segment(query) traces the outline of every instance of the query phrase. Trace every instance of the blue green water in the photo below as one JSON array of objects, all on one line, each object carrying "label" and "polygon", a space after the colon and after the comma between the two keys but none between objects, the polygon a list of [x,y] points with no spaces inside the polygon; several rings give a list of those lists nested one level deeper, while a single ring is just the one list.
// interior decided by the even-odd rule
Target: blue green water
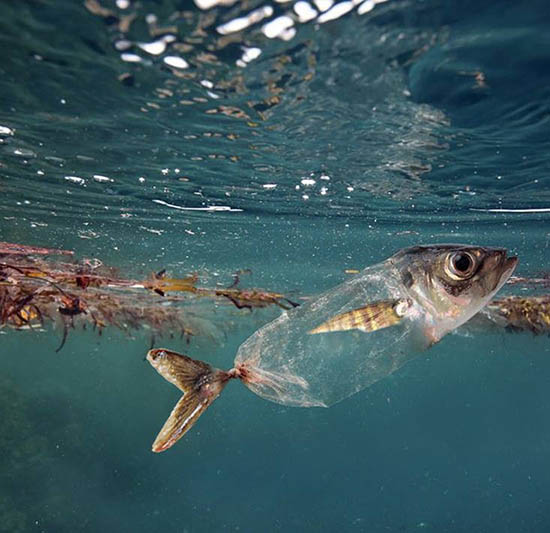
[{"label": "blue green water", "polygon": [[[347,279],[344,271],[376,263],[407,245],[449,241],[504,246],[520,256],[519,274],[531,275],[548,269],[550,233],[550,92],[549,12],[545,2],[340,2],[343,16],[302,22],[295,2],[264,4],[254,1],[215,6],[172,0],[58,2],[3,0],[0,11],[0,240],[75,250],[79,257],[98,258],[137,278],[162,269],[230,283],[233,271],[251,269],[250,285],[295,294],[313,294]],[[129,337],[115,331],[72,333],[59,354],[60,331],[37,332],[1,330],[0,531],[188,531],[545,532],[550,530],[550,416],[548,338],[498,333],[468,337],[453,335],[393,375],[330,409],[291,409],[264,401],[234,382],[183,440],[165,454],[151,454],[149,446],[180,394],[143,360],[151,338],[146,332]],[[239,343],[278,311],[241,314],[242,327],[215,341],[163,339],[166,346],[229,368]],[[279,37],[269,38],[263,24],[291,14],[292,24]],[[247,28],[230,34],[223,24],[246,20]],[[311,3],[319,17],[324,6]],[[252,24],[251,12],[264,19]]]}]

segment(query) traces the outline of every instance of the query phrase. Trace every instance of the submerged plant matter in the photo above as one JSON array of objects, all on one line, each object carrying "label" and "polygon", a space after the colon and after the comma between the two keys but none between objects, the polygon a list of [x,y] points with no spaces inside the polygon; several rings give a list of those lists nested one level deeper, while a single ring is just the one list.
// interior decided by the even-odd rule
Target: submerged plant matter
[{"label": "submerged plant matter", "polygon": [[199,287],[197,274],[182,278],[167,277],[165,269],[143,280],[121,278],[114,268],[104,266],[99,260],[66,261],[52,260],[47,256],[72,255],[71,251],[33,247],[8,243],[0,243],[0,326],[21,329],[41,328],[50,323],[60,324],[64,335],[58,350],[62,348],[69,330],[79,326],[85,327],[89,325],[100,332],[106,327],[111,326],[127,331],[148,327],[155,333],[169,332],[187,337],[201,333],[196,318],[199,301],[231,304],[240,309],[262,308],[272,305],[287,309],[297,305],[282,294],[255,289],[242,289],[238,287],[239,279],[237,274],[231,287]]}]

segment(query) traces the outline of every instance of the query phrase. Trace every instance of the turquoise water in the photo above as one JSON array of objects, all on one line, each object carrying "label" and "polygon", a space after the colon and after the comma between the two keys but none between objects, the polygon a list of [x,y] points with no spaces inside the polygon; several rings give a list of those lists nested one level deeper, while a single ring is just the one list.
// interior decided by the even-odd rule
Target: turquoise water
[{"label": "turquoise water", "polygon": [[[98,258],[132,278],[165,269],[183,275],[196,271],[205,282],[230,284],[233,271],[251,269],[243,283],[299,296],[314,294],[348,278],[344,271],[376,263],[406,245],[451,241],[503,246],[520,256],[519,275],[533,275],[548,269],[550,233],[548,11],[545,3],[489,2],[339,2],[324,18],[300,22],[305,16],[295,2],[264,4],[254,1],[207,7],[203,2],[151,1],[55,2],[6,0],[0,9],[0,241],[73,249],[79,257]],[[146,331],[130,338],[114,330],[72,333],[58,354],[61,332],[0,331],[3,371],[0,379],[1,409],[0,530],[11,531],[424,531],[543,532],[550,530],[548,457],[550,453],[549,338],[495,333],[469,337],[453,335],[393,375],[330,409],[295,409],[266,402],[234,382],[185,438],[165,454],[151,454],[150,445],[180,394],[143,360],[152,339]],[[240,326],[215,339],[162,339],[163,345],[229,368],[240,342],[279,311],[267,309],[237,314]],[[290,14],[284,26],[264,24]]]}]

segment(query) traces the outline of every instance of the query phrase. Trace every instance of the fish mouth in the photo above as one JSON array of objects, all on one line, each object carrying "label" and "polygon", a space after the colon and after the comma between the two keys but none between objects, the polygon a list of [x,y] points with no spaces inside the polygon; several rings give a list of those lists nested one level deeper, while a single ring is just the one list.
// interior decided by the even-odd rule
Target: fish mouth
[{"label": "fish mouth", "polygon": [[512,274],[516,267],[519,261],[518,257],[517,256],[513,256],[506,259],[504,267],[506,271],[509,271],[508,278]]},{"label": "fish mouth", "polygon": [[158,359],[160,356],[161,360],[165,355],[166,357],[166,350],[161,348],[159,349],[150,349],[147,353],[146,358],[152,363]]},{"label": "fish mouth", "polygon": [[505,284],[515,269],[518,263],[518,257],[514,256],[507,257],[507,251],[504,249],[493,249],[489,257],[485,260],[483,268],[485,272],[487,280],[486,288],[488,292],[495,293]]}]

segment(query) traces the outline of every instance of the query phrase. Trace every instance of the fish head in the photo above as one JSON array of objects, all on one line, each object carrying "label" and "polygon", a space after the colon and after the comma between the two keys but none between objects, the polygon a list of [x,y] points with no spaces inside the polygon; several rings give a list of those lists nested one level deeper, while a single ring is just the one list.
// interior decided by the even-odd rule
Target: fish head
[{"label": "fish head", "polygon": [[390,259],[397,268],[403,288],[418,305],[426,327],[430,330],[427,334],[433,342],[437,342],[447,333],[463,324],[485,306],[508,279],[514,270],[518,261],[517,257],[508,257],[507,252],[504,248],[496,248],[466,245],[444,244],[412,247],[401,251]]}]

